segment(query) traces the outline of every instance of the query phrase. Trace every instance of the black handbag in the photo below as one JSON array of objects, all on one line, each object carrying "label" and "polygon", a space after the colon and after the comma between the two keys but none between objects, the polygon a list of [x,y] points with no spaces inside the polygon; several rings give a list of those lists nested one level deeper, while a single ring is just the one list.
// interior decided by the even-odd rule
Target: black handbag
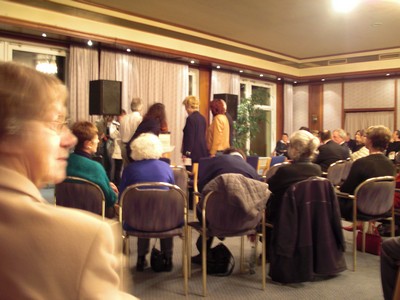
[{"label": "black handbag", "polygon": [[151,253],[150,263],[152,270],[156,272],[160,272],[164,271],[165,267],[166,261],[165,253],[162,251],[156,248],[156,247],[155,243],[151,251]]}]

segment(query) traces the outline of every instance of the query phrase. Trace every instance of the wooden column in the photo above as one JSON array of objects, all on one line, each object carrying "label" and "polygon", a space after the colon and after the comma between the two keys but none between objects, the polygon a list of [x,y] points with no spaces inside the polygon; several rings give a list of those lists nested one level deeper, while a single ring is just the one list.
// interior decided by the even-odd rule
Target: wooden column
[{"label": "wooden column", "polygon": [[199,91],[200,107],[199,112],[206,118],[207,122],[207,124],[210,124],[209,119],[209,106],[210,102],[211,84],[211,70],[208,68],[204,68],[200,67],[199,72]]},{"label": "wooden column", "polygon": [[312,84],[310,85],[309,86],[309,126],[310,130],[322,130],[323,128],[323,84]]}]

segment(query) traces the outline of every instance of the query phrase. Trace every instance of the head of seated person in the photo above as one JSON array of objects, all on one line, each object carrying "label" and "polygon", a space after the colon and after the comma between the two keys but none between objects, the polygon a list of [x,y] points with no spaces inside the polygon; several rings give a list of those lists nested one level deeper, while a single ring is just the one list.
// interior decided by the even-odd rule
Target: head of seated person
[{"label": "head of seated person", "polygon": [[92,123],[87,121],[79,121],[74,123],[72,127],[72,133],[77,137],[78,141],[75,147],[75,153],[84,155],[85,156],[91,156],[96,153],[98,146],[99,142],[98,131],[97,127]]},{"label": "head of seated person", "polygon": [[246,160],[246,156],[245,153],[241,149],[233,147],[231,147],[226,149],[221,153],[225,154],[234,155],[241,157],[244,160]]},{"label": "head of seated person", "polygon": [[151,133],[143,133],[130,144],[131,152],[131,158],[135,161],[147,160],[154,159],[156,160],[161,158],[163,151],[162,145],[160,140],[155,134]]},{"label": "head of seated person", "polygon": [[319,139],[311,133],[305,130],[299,130],[294,132],[291,136],[288,150],[288,154],[291,159],[295,162],[302,161],[311,161],[315,155],[315,153],[319,145]]}]

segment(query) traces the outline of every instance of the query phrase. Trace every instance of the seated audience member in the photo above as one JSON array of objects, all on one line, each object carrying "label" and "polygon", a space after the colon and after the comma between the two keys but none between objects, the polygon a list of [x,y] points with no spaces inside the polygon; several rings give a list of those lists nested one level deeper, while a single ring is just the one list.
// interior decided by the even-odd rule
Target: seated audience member
[{"label": "seated audience member", "polygon": [[354,145],[353,143],[352,148],[349,147],[351,151],[351,152],[355,152],[361,149],[365,145],[365,141],[363,139],[364,134],[364,130],[360,129],[362,130],[357,130],[355,134]]},{"label": "seated audience member", "polygon": [[289,145],[288,134],[283,132],[281,140],[278,141],[275,148],[275,152],[274,150],[276,156],[286,156],[288,159],[288,149]]},{"label": "seated audience member", "polygon": [[399,271],[400,259],[400,237],[395,237],[383,241],[381,248],[380,267],[381,265],[381,281],[385,300],[392,300],[394,295],[395,287],[396,287],[397,275]]},{"label": "seated audience member", "polygon": [[400,151],[400,132],[399,130],[395,130],[392,135],[392,140],[389,144],[386,150],[386,156],[393,161],[395,160],[395,157],[396,153]]},{"label": "seated audience member", "polygon": [[369,155],[369,151],[365,145],[365,142],[366,138],[364,130],[358,130],[355,135],[355,138],[357,146],[353,149],[357,149],[359,150],[352,152],[350,156],[353,161],[357,160],[358,159]]},{"label": "seated audience member", "polygon": [[345,131],[343,129],[339,128],[340,129],[335,129],[332,133],[332,140],[338,144],[345,150],[348,158],[350,155],[350,150],[345,141],[347,135]]},{"label": "seated audience member", "polygon": [[352,153],[353,152],[354,152],[358,150],[357,148],[356,150],[357,145],[356,140],[357,139],[355,135],[355,139],[352,139],[350,134],[348,131],[346,134],[345,142]]},{"label": "seated audience member", "polygon": [[54,184],[62,182],[66,175],[66,167],[69,151],[76,143],[76,139],[65,125],[67,89],[59,79],[19,64],[0,61],[0,235],[4,245],[0,249],[0,298],[7,299],[137,299],[132,296],[118,291],[119,281],[117,270],[117,258],[113,255],[114,241],[112,231],[109,225],[95,217],[77,210],[50,205],[42,198],[39,189],[50,183]]},{"label": "seated audience member", "polygon": [[[131,143],[131,157],[133,160],[124,170],[122,175],[120,187],[121,194],[130,185],[145,182],[164,182],[174,184],[174,177],[173,172],[169,165],[165,162],[158,159],[162,156],[162,144],[158,137],[152,133],[143,133]],[[136,269],[137,271],[142,272],[147,265],[146,256],[149,251],[149,239],[142,238],[138,238],[137,244],[138,248],[138,253]],[[161,249],[165,254],[166,258],[164,271],[172,271],[173,237],[169,238],[160,239]],[[161,214],[159,218],[163,218]],[[163,212],[167,214],[169,212]]]},{"label": "seated audience member", "polygon": [[213,119],[206,133],[207,146],[211,157],[216,156],[217,152],[220,153],[226,149],[230,147],[229,138],[230,140],[230,130],[229,121],[225,113],[225,109],[223,100],[219,99],[214,99],[210,104],[210,109],[213,115]]},{"label": "seated audience member", "polygon": [[130,145],[137,137],[143,133],[154,133],[157,137],[161,133],[168,133],[168,128],[165,107],[165,105],[161,103],[155,103],[150,106],[147,112],[144,116],[142,122],[138,126],[135,132],[129,141],[126,145],[127,154],[130,161],[132,161],[131,154],[131,149]]},{"label": "seated audience member", "polygon": [[304,130],[298,130],[291,135],[288,151],[289,156],[293,162],[289,164],[281,166],[272,177],[268,180],[269,188],[272,194],[267,204],[267,217],[268,221],[273,223],[278,214],[278,213],[282,198],[288,187],[298,182],[313,176],[321,176],[321,168],[319,165],[312,163],[312,159],[319,144],[319,140],[309,132]]},{"label": "seated audience member", "polygon": [[328,129],[320,132],[320,136],[321,144],[318,149],[318,154],[315,160],[316,164],[320,165],[323,172],[326,172],[330,165],[335,162],[339,160],[346,160],[349,156],[349,150],[343,147],[336,143],[332,139],[331,133]]},{"label": "seated audience member", "polygon": [[201,192],[206,184],[216,177],[222,174],[229,173],[235,173],[244,175],[246,177],[255,179],[259,180],[260,178],[255,169],[251,165],[246,162],[246,157],[242,150],[237,148],[229,148],[224,151],[222,155],[217,156],[213,159],[213,163],[208,165],[208,168],[204,172],[205,176],[199,178],[198,187],[199,192]]},{"label": "seated audience member", "polygon": [[[353,194],[358,185],[370,178],[380,176],[395,176],[396,172],[394,164],[383,154],[390,140],[390,130],[386,127],[381,125],[369,127],[366,131],[366,138],[365,145],[369,152],[368,156],[358,159],[353,163],[347,178],[340,187],[340,191],[346,193]],[[339,201],[342,217],[348,220],[352,220],[353,202],[346,199],[339,198]]]},{"label": "seated audience member", "polygon": [[[208,183],[215,178],[220,175],[230,173],[241,174],[246,177],[252,179],[259,180],[260,178],[255,169],[251,165],[246,162],[246,157],[241,149],[233,148],[228,148],[222,154],[213,158],[212,157],[213,163],[208,165],[208,169],[204,170],[205,177],[199,178],[198,189],[200,193],[206,185]],[[197,248],[200,254],[192,258],[192,262],[201,264],[201,255],[202,243],[200,235],[196,243]],[[199,221],[201,222],[201,211],[200,207],[197,207],[196,213]],[[210,249],[212,244],[213,238],[209,238],[207,241],[207,249]]]},{"label": "seated audience member", "polygon": [[96,152],[99,143],[99,139],[97,129],[95,125],[87,121],[83,121],[77,122],[72,126],[72,133],[77,137],[78,142],[73,153],[68,157],[67,176],[74,176],[86,179],[98,185],[103,191],[106,201],[106,217],[113,218],[115,214],[114,205],[117,200],[118,189],[114,183],[110,182],[104,169],[101,164],[91,159],[92,155]]}]

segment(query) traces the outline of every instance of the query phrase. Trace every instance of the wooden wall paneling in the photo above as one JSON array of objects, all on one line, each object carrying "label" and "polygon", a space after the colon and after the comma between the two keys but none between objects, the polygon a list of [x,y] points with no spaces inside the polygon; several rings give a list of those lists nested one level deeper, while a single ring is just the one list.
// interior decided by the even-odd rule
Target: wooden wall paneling
[{"label": "wooden wall paneling", "polygon": [[323,125],[323,85],[321,84],[313,84],[309,85],[309,128],[312,130],[321,130]]},{"label": "wooden wall paneling", "polygon": [[200,107],[199,112],[206,118],[207,122],[207,124],[210,124],[209,115],[210,94],[211,92],[211,70],[207,68],[200,68],[199,71],[199,89]]},{"label": "wooden wall paneling", "polygon": [[276,135],[278,141],[282,135],[284,128],[284,86],[283,82],[279,82],[276,86]]}]

